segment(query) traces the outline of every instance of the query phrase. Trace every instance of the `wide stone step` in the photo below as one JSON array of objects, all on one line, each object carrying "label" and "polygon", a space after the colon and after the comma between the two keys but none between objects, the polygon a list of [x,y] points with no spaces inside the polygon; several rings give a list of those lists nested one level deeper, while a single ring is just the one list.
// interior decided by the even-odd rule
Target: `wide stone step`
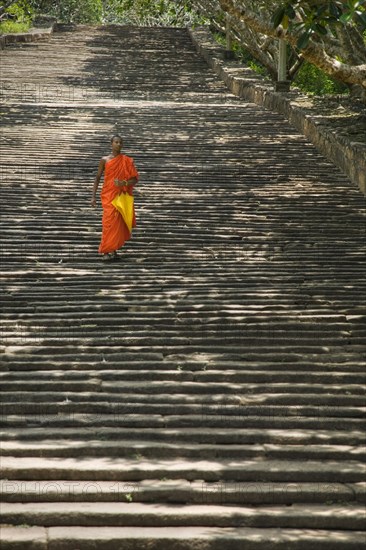
[{"label": "wide stone step", "polygon": [[197,460],[215,458],[238,459],[254,457],[263,457],[269,459],[298,459],[302,458],[306,460],[351,460],[366,461],[366,450],[363,446],[358,447],[349,445],[313,445],[307,448],[302,445],[278,445],[274,444],[238,445],[207,445],[187,444],[183,447],[178,444],[144,441],[144,440],[135,441],[132,447],[131,440],[117,440],[113,441],[97,440],[58,440],[54,441],[45,439],[42,443],[34,443],[7,441],[2,441],[0,453],[3,456],[26,457],[30,456],[39,457],[102,457],[108,456],[113,457],[127,457],[136,456],[153,459],[171,457],[169,458],[183,457]]},{"label": "wide stone step", "polygon": [[130,502],[190,504],[247,505],[291,505],[295,503],[330,505],[330,503],[366,503],[366,483],[310,482],[267,482],[259,481],[251,482],[231,480],[215,482],[160,479],[146,479],[138,481],[70,480],[35,480],[29,481],[13,479],[0,481],[1,501],[22,503],[30,502]]},{"label": "wide stone step", "polygon": [[313,333],[308,332],[301,335],[289,332],[286,339],[285,332],[258,331],[256,335],[252,335],[243,329],[235,329],[235,325],[231,330],[222,330],[218,327],[203,329],[199,327],[184,328],[180,327],[172,328],[163,334],[155,327],[149,332],[146,328],[142,331],[132,329],[131,335],[119,334],[115,331],[100,327],[89,328],[80,324],[70,325],[63,327],[42,327],[35,325],[27,327],[22,324],[14,333],[12,329],[4,329],[2,343],[9,344],[40,342],[46,344],[50,342],[60,341],[66,344],[78,340],[104,337],[111,342],[119,340],[122,342],[129,338],[134,342],[138,342],[142,345],[146,345],[150,342],[154,346],[167,342],[170,346],[175,345],[179,346],[186,342],[192,345],[196,345],[203,340],[217,349],[217,345],[226,346],[234,343],[252,349],[260,345],[269,352],[277,346],[285,350],[287,349],[297,351],[303,349],[306,354],[315,349],[319,345],[338,347],[343,340],[345,346],[350,345],[361,345],[365,340],[365,336],[361,333],[352,335],[348,333],[331,336],[325,332]]},{"label": "wide stone step", "polygon": [[[362,508],[365,498],[364,389],[365,310],[361,298],[365,293],[363,196],[340,173],[278,115],[232,96],[196,52],[185,29],[118,27],[60,27],[47,44],[15,45],[2,53],[3,145],[0,166],[3,238],[0,256],[4,279],[3,299],[1,424],[3,481],[0,489],[3,517],[0,548],[58,550],[142,550],[270,550],[345,550],[364,547]],[[141,176],[135,197],[138,226],[117,263],[104,265],[97,256],[102,209],[91,210],[88,198],[99,158],[107,153],[102,137],[123,132],[127,153],[134,157]]]},{"label": "wide stone step", "polygon": [[143,527],[166,527],[205,526],[209,527],[260,528],[335,529],[362,531],[364,525],[365,513],[364,506],[350,503],[339,505],[293,505],[289,507],[268,507],[262,506],[257,508],[209,505],[171,505],[138,503],[133,502],[75,503],[2,503],[2,522],[11,525],[27,525],[51,527],[57,526],[124,527],[134,526],[139,529]]},{"label": "wide stone step", "polygon": [[[325,353],[329,346],[336,348],[340,342],[338,338],[330,339],[326,338],[323,340],[315,338],[302,341],[297,338],[290,339],[282,338],[243,338],[239,336],[226,337],[226,335],[205,337],[198,334],[194,337],[190,334],[169,336],[168,334],[158,336],[136,335],[132,333],[128,335],[121,335],[119,331],[95,331],[95,337],[91,333],[85,334],[80,329],[75,332],[71,331],[38,334],[37,332],[25,333],[20,332],[5,337],[3,343],[10,345],[51,345],[55,348],[68,345],[72,342],[81,345],[86,342],[99,346],[109,340],[113,344],[139,346],[153,349],[165,347],[170,351],[181,352],[188,347],[199,352],[204,344],[215,353],[221,353],[227,346],[235,346],[238,350],[255,352],[260,345],[262,353],[257,353],[257,357],[266,354],[274,354],[276,350],[280,353],[284,354],[288,353],[309,354]],[[353,351],[363,351],[362,339],[350,346]],[[345,346],[350,345],[351,341],[345,341]]]},{"label": "wide stone step", "polygon": [[270,410],[267,415],[235,416],[230,417],[213,415],[175,415],[166,416],[159,414],[150,414],[147,419],[145,414],[126,414],[113,411],[108,414],[87,409],[82,413],[63,411],[61,406],[50,415],[41,404],[33,415],[28,415],[21,411],[18,416],[9,414],[4,416],[1,422],[2,426],[15,428],[27,426],[32,429],[42,425],[56,428],[75,427],[82,427],[86,430],[97,429],[104,427],[125,428],[134,429],[157,428],[161,429],[168,428],[172,429],[177,428],[229,428],[246,429],[257,428],[278,430],[283,429],[337,430],[346,429],[350,431],[359,431],[364,429],[365,421],[359,418],[327,417],[321,418],[318,414],[313,417],[298,417],[296,411],[293,417],[282,412],[277,416]]},{"label": "wide stone step", "polygon": [[252,459],[244,460],[201,460],[192,462],[179,460],[129,460],[125,458],[106,458],[102,457],[78,459],[68,458],[52,458],[18,457],[7,456],[2,458],[3,476],[8,479],[22,479],[26,480],[35,479],[64,479],[81,480],[86,479],[122,481],[138,481],[144,479],[160,478],[179,479],[183,477],[188,480],[204,479],[206,481],[232,480],[245,481],[320,482],[333,482],[354,483],[363,481],[366,471],[366,465],[356,460],[343,461],[289,460]]},{"label": "wide stone step", "polygon": [[[60,393],[55,393],[55,384],[39,384],[39,401],[53,401],[58,395],[58,401],[68,401],[67,396],[71,399],[83,401],[95,398],[105,401],[112,401],[121,402],[121,397],[126,395],[128,402],[133,402],[133,395],[138,392],[143,395],[170,394],[205,395],[214,393],[220,396],[233,395],[242,397],[243,404],[255,404],[262,401],[265,397],[266,404],[294,404],[303,405],[315,400],[318,406],[322,405],[357,406],[361,407],[366,403],[363,388],[358,385],[318,384],[295,383],[291,384],[281,383],[236,383],[212,382],[208,383],[189,381],[184,381],[184,375],[176,380],[149,380],[147,384],[139,381],[128,381],[102,382],[97,380],[89,385],[74,383],[66,384],[61,384]],[[20,405],[32,395],[32,391],[37,390],[37,384],[30,383],[26,391],[12,391],[4,392],[3,397],[5,401],[11,400],[11,395]],[[322,394],[325,387],[327,394]],[[47,389],[47,385],[52,387]]]},{"label": "wide stone step", "polygon": [[7,365],[0,374],[0,382],[3,388],[11,389],[12,385],[17,388],[24,382],[25,386],[34,380],[42,384],[46,382],[59,384],[74,383],[88,383],[97,380],[101,382],[110,380],[117,381],[139,378],[142,372],[144,377],[154,378],[154,376],[167,377],[181,376],[186,378],[191,377],[198,381],[202,379],[209,382],[219,380],[224,377],[229,381],[237,378],[241,381],[253,381],[258,382],[275,380],[283,382],[283,378],[304,383],[304,379],[316,382],[328,382],[333,380],[355,385],[364,383],[365,375],[361,369],[354,368],[352,364],[322,364],[312,365],[312,369],[305,363],[296,364],[296,371],[294,364],[280,365],[271,363],[267,364],[223,361],[216,364],[209,362],[205,364],[193,363],[177,358],[176,362],[163,361],[158,364],[153,363],[147,368],[146,362],[130,361],[123,365],[119,362],[108,361],[108,369],[104,368],[97,370],[93,369],[93,364],[74,361],[73,370],[61,368],[62,364],[54,362],[48,364],[50,370],[41,369],[35,370],[36,365],[31,369],[30,363],[28,371],[22,369],[23,363],[9,365],[12,369],[7,371]]},{"label": "wide stone step", "polygon": [[324,424],[331,422],[336,423],[340,418],[346,421],[355,419],[355,424],[360,424],[360,428],[365,425],[365,407],[350,406],[342,406],[336,405],[336,395],[333,404],[319,402],[318,406],[302,404],[297,406],[295,398],[292,405],[288,398],[286,404],[276,404],[274,399],[265,399],[269,402],[263,405],[257,404],[260,400],[258,396],[252,399],[240,399],[240,405],[226,401],[208,404],[200,400],[198,395],[195,403],[186,403],[184,397],[174,403],[166,403],[163,396],[160,404],[135,403],[129,399],[128,395],[122,396],[121,400],[98,394],[93,398],[92,393],[84,399],[82,395],[75,395],[68,393],[53,396],[53,403],[48,397],[43,400],[41,395],[37,401],[33,396],[28,402],[29,397],[24,395],[9,397],[0,407],[2,425],[6,421],[16,422],[17,415],[27,422],[46,421],[54,422],[56,415],[60,415],[60,419],[66,422],[74,420],[78,422],[83,416],[97,419],[99,416],[108,421],[123,422],[142,420],[143,415],[150,415],[152,422],[160,416],[170,423],[175,421],[178,414],[182,416],[184,421],[194,424],[225,421],[227,425],[253,419],[257,418],[259,422],[266,419],[295,421],[300,420],[317,421]]},{"label": "wide stone step", "polygon": [[[235,334],[242,333],[247,336],[255,336],[257,332],[264,335],[275,334],[281,336],[285,331],[289,336],[311,336],[321,333],[325,335],[337,331],[340,336],[349,336],[351,325],[346,323],[342,324],[333,323],[329,320],[325,326],[310,321],[297,324],[263,321],[262,325],[259,320],[255,324],[234,316],[231,318],[206,319],[200,323],[196,323],[197,327],[204,333],[215,332],[219,331],[225,333],[231,331]],[[114,326],[116,320],[120,321],[121,314],[112,314],[106,318],[105,313],[90,315],[80,320],[80,311],[78,316],[72,316],[68,314],[64,318],[60,317],[55,319],[49,314],[45,315],[35,314],[30,318],[19,315],[17,322],[21,321],[21,326],[30,329],[34,326],[44,329],[55,329],[72,326],[83,326],[92,328],[103,326]],[[125,317],[124,322],[126,326],[143,334],[146,328],[153,330],[163,330],[169,333],[178,330],[192,330],[191,324],[192,319],[185,319],[181,316],[177,319],[172,316],[166,319],[150,317],[146,315],[137,316],[134,312],[134,316]],[[4,335],[14,329],[14,319],[3,321]]]},{"label": "wide stone step", "polygon": [[[352,405],[352,399],[348,398],[348,406],[337,405],[337,396],[333,395],[333,401],[329,398],[325,401],[321,398],[318,405],[307,404],[305,399],[301,399],[301,404],[297,404],[296,395],[291,403],[290,397],[286,394],[286,403],[281,403],[281,395],[264,395],[258,394],[253,397],[234,397],[227,400],[223,394],[221,401],[212,402],[202,399],[199,394],[190,400],[183,394],[178,394],[175,400],[167,398],[163,395],[158,403],[158,397],[153,400],[139,398],[139,402],[135,402],[129,395],[101,394],[77,394],[69,393],[49,394],[40,393],[37,400],[31,393],[23,393],[9,394],[3,398],[0,410],[4,421],[7,416],[14,419],[17,414],[29,419],[43,416],[48,417],[58,414],[75,418],[80,417],[80,413],[86,413],[90,415],[112,415],[116,417],[136,415],[140,416],[144,414],[151,415],[175,416],[179,414],[189,416],[191,420],[195,420],[195,415],[200,415],[202,421],[218,418],[225,418],[228,422],[239,419],[243,420],[247,417],[265,417],[278,418],[285,417],[289,420],[303,418],[316,418],[320,420],[330,418],[365,418],[365,407],[357,406],[359,399],[355,399]],[[308,401],[312,404],[314,395],[310,395]],[[259,404],[262,400],[266,404]],[[279,402],[276,404],[276,396]]]},{"label": "wide stone step", "polygon": [[340,376],[344,375],[355,376],[364,376],[364,366],[345,357],[341,363],[329,362],[329,357],[324,357],[323,363],[320,355],[310,363],[304,359],[300,359],[291,361],[277,362],[273,359],[267,361],[255,360],[233,359],[222,354],[221,360],[216,356],[200,356],[198,353],[195,361],[184,356],[172,356],[153,361],[139,357],[125,357],[121,354],[112,352],[108,357],[108,366],[95,370],[102,363],[99,355],[89,356],[89,360],[80,358],[54,357],[46,355],[42,357],[38,355],[19,357],[13,361],[9,362],[9,358],[3,357],[3,371],[0,375],[0,380],[16,380],[21,376],[24,381],[35,378],[52,380],[55,375],[60,381],[90,378],[118,379],[121,368],[121,364],[135,371],[146,370],[150,371],[159,370],[176,370],[180,367],[182,372],[206,372],[210,374],[225,372],[247,373],[258,372],[260,377],[264,371],[269,377],[278,373],[289,372],[290,377],[294,371],[299,376],[305,374],[312,377],[331,375]]},{"label": "wide stone step", "polygon": [[137,528],[135,527],[68,527],[43,528],[39,527],[24,528],[2,527],[2,545],[4,550],[18,550],[29,547],[33,550],[69,550],[76,547],[85,550],[139,550],[143,547],[152,550],[218,550],[243,550],[264,550],[272,547],[278,550],[331,550],[364,550],[364,533],[359,531],[336,530],[294,529],[219,528],[197,527]]},{"label": "wide stone step", "polygon": [[301,383],[308,382],[329,384],[330,381],[349,385],[353,383],[360,393],[364,389],[358,386],[365,382],[366,375],[361,372],[346,372],[346,369],[330,372],[326,370],[314,372],[304,372],[276,370],[261,370],[258,366],[254,369],[246,369],[243,364],[242,369],[223,368],[219,366],[214,369],[210,366],[199,367],[197,364],[193,370],[187,365],[178,363],[173,367],[168,365],[164,369],[160,367],[145,370],[141,364],[141,369],[122,368],[106,370],[77,372],[67,372],[55,369],[47,372],[43,371],[19,372],[13,370],[0,373],[0,380],[2,391],[18,391],[31,389],[33,384],[37,384],[43,391],[53,388],[56,384],[59,389],[75,391],[90,388],[97,384],[101,385],[109,381],[124,381],[140,379],[149,380],[189,380],[209,382],[251,382],[260,383],[272,381]]},{"label": "wide stone step", "polygon": [[[39,383],[39,401],[68,401],[67,396],[72,400],[89,401],[93,399],[104,401],[116,401],[121,402],[121,397],[125,395],[129,402],[133,401],[133,394],[139,391],[143,395],[165,394],[169,392],[172,394],[203,395],[213,392],[220,396],[231,395],[242,396],[242,404],[256,404],[266,396],[266,404],[285,402],[289,404],[296,399],[299,405],[306,404],[320,394],[317,401],[319,405],[332,404],[332,400],[337,399],[339,406],[361,406],[365,403],[363,388],[358,385],[346,384],[342,386],[334,384],[307,384],[299,382],[292,385],[284,383],[235,383],[211,382],[206,384],[189,380],[192,376],[177,376],[167,380],[161,379],[157,381],[148,379],[148,384],[137,381],[127,381],[103,382],[99,380],[89,383],[60,383],[60,393],[55,392],[55,383]],[[9,389],[2,397],[4,401],[16,400],[19,404],[31,398],[33,390],[37,390],[37,384],[23,383],[18,392],[16,388]],[[322,395],[322,388],[327,390],[328,395]]]},{"label": "wide stone step", "polygon": [[128,439],[132,447],[143,438],[151,442],[178,443],[182,446],[192,443],[202,444],[233,445],[275,444],[290,445],[302,444],[306,449],[313,445],[341,445],[362,446],[364,439],[364,430],[332,430],[332,431],[319,428],[303,430],[294,429],[252,428],[245,429],[228,426],[224,428],[211,427],[204,425],[196,428],[186,427],[173,429],[162,428],[157,431],[155,428],[132,428],[98,426],[64,427],[50,427],[46,425],[40,427],[36,426],[19,428],[12,426],[8,429],[1,429],[0,436],[2,441],[37,442],[44,440],[70,440],[74,439],[86,441],[95,440],[96,435],[107,443],[111,440],[120,439]]}]

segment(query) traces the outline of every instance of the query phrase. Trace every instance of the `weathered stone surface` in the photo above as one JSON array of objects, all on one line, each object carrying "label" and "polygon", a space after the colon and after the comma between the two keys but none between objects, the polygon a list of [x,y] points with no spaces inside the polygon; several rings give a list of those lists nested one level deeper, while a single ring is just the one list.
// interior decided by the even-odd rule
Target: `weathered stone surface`
[{"label": "weathered stone surface", "polygon": [[59,480],[55,481],[45,480],[34,481],[16,480],[6,480],[1,483],[2,499],[6,502],[76,502],[80,503],[91,502],[125,502],[129,499],[134,502],[153,503],[165,503],[221,505],[292,505],[296,503],[306,503],[310,513],[312,505],[328,505],[332,503],[348,504],[365,502],[365,487],[363,483],[320,483],[254,482],[223,481],[217,482],[174,480],[145,479],[138,482],[82,481]]},{"label": "weathered stone surface", "polygon": [[0,535],[0,546],[1,550],[48,550],[47,531],[45,528],[37,527],[13,527],[1,526]]},{"label": "weathered stone surface", "polygon": [[11,33],[5,34],[0,36],[0,49],[4,49],[8,45],[21,42],[36,42],[42,40],[48,40],[53,32],[54,28],[57,22],[52,18],[39,18],[34,21],[34,26],[30,28],[27,32],[21,33]]},{"label": "weathered stone surface", "polygon": [[219,527],[281,528],[326,529],[362,530],[364,526],[365,510],[363,505],[346,504],[340,505],[314,505],[310,507],[303,505],[294,505],[290,507],[263,506],[257,509],[243,506],[191,505],[184,506],[180,505],[149,504],[130,502],[114,503],[85,503],[81,509],[79,503],[40,503],[18,504],[7,503],[2,505],[2,515],[4,523],[42,525],[51,526],[55,525],[92,526],[119,526],[124,527],[142,525],[149,527],[196,526]]},{"label": "weathered stone surface", "polygon": [[59,479],[86,480],[90,479],[101,480],[125,481],[162,478],[197,480],[198,479],[215,482],[222,480],[253,481],[261,480],[272,482],[337,482],[340,476],[345,483],[353,483],[363,481],[366,470],[366,466],[362,463],[355,461],[350,463],[338,461],[286,460],[263,460],[260,456],[256,459],[228,460],[199,460],[195,461],[167,459],[145,460],[139,457],[132,460],[115,457],[82,458],[82,460],[71,458],[50,458],[20,457],[16,458],[7,456],[2,458],[2,468],[4,477],[8,479],[50,479],[55,480]]},{"label": "weathered stone surface", "polygon": [[42,542],[31,541],[30,535],[36,530],[24,529],[21,536],[16,528],[4,529],[2,541],[2,550],[22,550],[26,548],[30,550],[65,550],[81,548],[87,550],[140,550],[142,545],[150,550],[221,550],[240,550],[244,547],[249,550],[257,550],[262,548],[280,550],[291,548],[298,550],[306,550],[310,548],[317,550],[341,550],[346,547],[355,550],[362,550],[364,546],[363,534],[359,532],[353,533],[351,537],[348,532],[336,532],[308,530],[243,529],[201,528],[196,527],[184,528],[145,528],[137,530],[133,528],[116,528],[51,527],[49,531],[48,547]]},{"label": "weathered stone surface", "polygon": [[353,550],[362,550],[364,546],[364,535],[359,532],[350,533],[337,531],[331,532],[323,530],[308,530],[244,529],[199,528],[195,527],[183,528],[146,528],[139,530],[132,528],[57,528],[49,528],[49,550],[65,550],[70,548],[70,544],[78,544],[87,550],[136,550],[141,548],[141,543],[150,550],[214,550],[241,550],[244,546],[246,550],[256,550],[260,548],[283,550],[290,548],[298,550],[340,550],[347,547]]},{"label": "weathered stone surface", "polygon": [[[3,147],[0,166],[3,239],[1,251],[3,284],[1,349],[3,353],[1,423],[3,481],[0,490],[6,524],[1,548],[19,548],[10,537],[27,536],[27,544],[50,550],[176,549],[349,549],[362,547],[360,507],[364,501],[364,319],[364,204],[358,189],[280,116],[233,96],[195,51],[186,29],[60,27],[47,42],[11,45],[2,52],[3,82]],[[142,175],[136,196],[138,225],[119,262],[106,266],[97,258],[101,211],[89,209],[91,187],[100,156],[108,152],[110,134],[117,132],[125,137],[126,154],[132,154]],[[34,531],[18,525],[37,525],[45,530]]]},{"label": "weathered stone surface", "polygon": [[277,82],[273,91],[273,84],[266,82],[263,78],[249,69],[237,64],[237,68],[232,67],[235,62],[227,62],[224,48],[218,48],[207,28],[190,29],[190,33],[196,48],[234,94],[272,110],[277,111],[282,114],[316,146],[319,150],[343,170],[353,182],[357,184],[362,192],[366,196],[366,145],[365,141],[366,127],[365,115],[361,112],[359,116],[354,116],[354,124],[359,126],[358,135],[360,139],[345,136],[342,128],[334,124],[335,112],[337,106],[333,106],[333,112],[328,123],[324,109],[319,109],[309,98],[307,102],[312,106],[306,105],[306,99],[301,93],[292,91],[289,93],[289,82]]}]

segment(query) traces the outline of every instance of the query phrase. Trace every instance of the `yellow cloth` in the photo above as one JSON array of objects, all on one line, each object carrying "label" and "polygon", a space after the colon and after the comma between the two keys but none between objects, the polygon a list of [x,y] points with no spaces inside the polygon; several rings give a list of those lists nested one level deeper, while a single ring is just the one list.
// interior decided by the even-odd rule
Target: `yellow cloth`
[{"label": "yellow cloth", "polygon": [[134,197],[127,193],[122,193],[113,198],[112,204],[122,215],[123,219],[127,226],[129,231],[131,232],[133,224],[134,206]]}]

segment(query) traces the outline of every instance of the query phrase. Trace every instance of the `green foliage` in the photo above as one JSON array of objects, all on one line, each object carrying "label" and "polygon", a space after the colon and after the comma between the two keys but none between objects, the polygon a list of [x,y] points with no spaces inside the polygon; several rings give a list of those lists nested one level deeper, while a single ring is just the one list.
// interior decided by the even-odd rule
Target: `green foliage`
[{"label": "green foliage", "polygon": [[[327,76],[322,70],[310,63],[305,62],[300,68],[293,81],[293,85],[297,87],[302,91],[310,95],[317,95],[319,96],[331,94],[345,94],[349,93],[349,88],[344,84]],[[244,48],[235,40],[232,46],[237,59],[257,73],[265,77],[270,76],[266,68],[262,65]],[[214,37],[220,44],[224,46],[226,42],[225,37],[220,33],[214,33]]]},{"label": "green foliage", "polygon": [[28,23],[21,23],[15,22],[8,20],[7,20],[0,23],[0,35],[4,34],[15,33],[20,33],[28,31],[30,24]]},{"label": "green foliage", "polygon": [[0,24],[0,34],[13,33],[17,33],[26,32],[31,25],[33,11],[27,2],[19,1],[12,4],[6,9],[3,15],[2,20]]},{"label": "green foliage", "polygon": [[59,22],[69,22],[91,24],[97,24],[102,22],[103,6],[102,0],[29,0],[29,2],[37,13],[47,14],[56,17]]},{"label": "green foliage", "polygon": [[336,35],[336,28],[342,25],[352,25],[357,27],[361,33],[366,29],[366,0],[361,0],[287,0],[279,5],[273,14],[272,18],[272,22],[275,28],[281,25],[286,29],[289,28],[299,33],[297,45],[298,49],[304,49],[308,44],[310,39],[313,35],[320,37],[330,34]]},{"label": "green foliage", "polygon": [[6,10],[6,14],[10,15],[14,17],[16,22],[21,23],[30,23],[33,11],[30,6],[27,5],[27,3],[19,1],[10,5]]},{"label": "green foliage", "polygon": [[194,11],[191,0],[85,0],[20,0],[14,5],[25,6],[36,13],[41,13],[56,17],[58,21],[90,24],[107,23],[131,24],[145,26],[175,26],[182,27],[188,25],[206,24],[205,20]]},{"label": "green foliage", "polygon": [[140,26],[168,26],[183,27],[187,25],[193,26],[207,22],[194,11],[189,1],[153,0],[103,0],[103,22],[108,23],[130,24]]},{"label": "green foliage", "polygon": [[321,96],[331,94],[345,94],[349,93],[349,88],[344,84],[327,76],[322,70],[310,63],[305,62],[300,68],[294,79],[293,84],[299,88],[304,92],[308,94]]},{"label": "green foliage", "polygon": [[[238,41],[234,40],[232,42],[232,49],[235,53],[235,57],[245,65],[252,69],[252,70],[258,74],[265,77],[270,77],[269,73],[266,68],[257,61]],[[214,36],[217,42],[224,46],[226,45],[226,38],[220,32],[215,32]]]},{"label": "green foliage", "polygon": [[270,78],[268,70],[262,65],[243,47],[238,43],[234,41],[232,50],[235,52],[237,58],[244,64],[253,70],[253,71],[262,76]]}]

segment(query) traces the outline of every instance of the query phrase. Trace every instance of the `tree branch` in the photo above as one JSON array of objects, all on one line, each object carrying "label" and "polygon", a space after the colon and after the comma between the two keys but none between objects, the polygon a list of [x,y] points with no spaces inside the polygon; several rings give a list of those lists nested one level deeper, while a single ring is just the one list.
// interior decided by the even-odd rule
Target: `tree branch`
[{"label": "tree branch", "polygon": [[[366,88],[366,63],[355,65],[342,62],[331,56],[326,52],[323,44],[319,43],[312,39],[310,39],[309,43],[301,52],[302,57],[320,68],[329,75],[349,84],[355,84]],[[271,24],[252,11],[242,6],[238,6],[234,0],[220,0],[220,4],[223,10],[240,20],[259,33],[276,38],[281,38],[285,40],[295,48],[297,47],[298,36],[294,33],[284,30],[281,26],[275,30]]]}]

